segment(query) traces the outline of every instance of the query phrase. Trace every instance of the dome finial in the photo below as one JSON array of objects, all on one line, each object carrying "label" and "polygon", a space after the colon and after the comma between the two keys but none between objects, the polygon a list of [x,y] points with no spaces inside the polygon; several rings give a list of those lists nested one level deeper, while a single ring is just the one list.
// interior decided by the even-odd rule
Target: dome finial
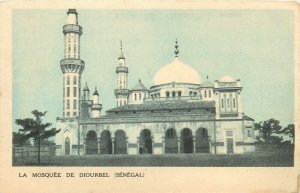
[{"label": "dome finial", "polygon": [[178,57],[179,52],[178,47],[179,47],[178,42],[176,37],[175,45],[175,49],[174,54],[175,52],[175,57]]},{"label": "dome finial", "polygon": [[120,42],[120,47],[121,53],[118,59],[125,59],[125,57],[123,52],[122,39]]},{"label": "dome finial", "polygon": [[97,90],[97,86],[95,86],[95,90],[93,95],[98,95],[99,97],[99,94]]}]

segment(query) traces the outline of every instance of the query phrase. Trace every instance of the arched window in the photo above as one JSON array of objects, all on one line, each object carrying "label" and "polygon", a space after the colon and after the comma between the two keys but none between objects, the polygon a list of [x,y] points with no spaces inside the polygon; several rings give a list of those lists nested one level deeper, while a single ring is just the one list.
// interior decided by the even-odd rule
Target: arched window
[{"label": "arched window", "polygon": [[73,85],[77,85],[77,77],[75,75],[73,78]]},{"label": "arched window", "polygon": [[170,94],[168,90],[166,93],[166,97],[168,98]]},{"label": "arched window", "polygon": [[73,87],[73,97],[77,97],[77,91],[76,87]]},{"label": "arched window", "polygon": [[190,91],[189,94],[191,97],[193,92],[191,91]]},{"label": "arched window", "polygon": [[174,99],[175,95],[175,91],[172,91],[172,96]]},{"label": "arched window", "polygon": [[135,92],[134,97],[135,102],[137,99],[137,94]]},{"label": "arched window", "polygon": [[141,93],[139,93],[139,100],[141,100]]},{"label": "arched window", "polygon": [[176,131],[173,129],[168,129],[166,133],[166,137],[174,137],[172,136],[176,135]]},{"label": "arched window", "polygon": [[67,99],[67,103],[66,106],[67,104],[67,109],[70,109],[70,104],[69,99]]},{"label": "arched window", "polygon": [[67,85],[71,84],[70,83],[70,78],[71,77],[67,76]]},{"label": "arched window", "polygon": [[67,87],[67,97],[71,96],[70,95],[70,87]]},{"label": "arched window", "polygon": [[76,58],[76,44],[74,44],[74,55]]},{"label": "arched window", "polygon": [[205,89],[204,94],[205,99],[207,96],[207,91]]},{"label": "arched window", "polygon": [[77,100],[75,98],[73,101],[73,109],[77,109]]},{"label": "arched window", "polygon": [[197,96],[197,92],[194,92],[194,96]]},{"label": "arched window", "polygon": [[233,108],[236,108],[236,103],[234,98],[233,101]]},{"label": "arched window", "polygon": [[178,91],[178,97],[181,97],[182,92],[180,91]]},{"label": "arched window", "polygon": [[248,137],[251,137],[251,134],[249,129],[248,132]]},{"label": "arched window", "polygon": [[224,99],[221,99],[221,107],[224,108]]},{"label": "arched window", "polygon": [[211,90],[209,90],[209,97],[211,97]]},{"label": "arched window", "polygon": [[227,108],[231,107],[228,105],[230,105],[229,102],[229,98],[227,98]]}]

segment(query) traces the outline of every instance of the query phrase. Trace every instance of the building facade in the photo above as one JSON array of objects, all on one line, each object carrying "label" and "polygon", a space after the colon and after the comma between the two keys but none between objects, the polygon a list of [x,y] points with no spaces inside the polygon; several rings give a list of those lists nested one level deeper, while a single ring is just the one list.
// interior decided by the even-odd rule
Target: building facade
[{"label": "building facade", "polygon": [[[73,8],[67,12],[68,22],[63,28],[66,48],[65,57],[61,62],[61,66],[63,74],[64,99],[64,108],[63,117],[57,117],[57,128],[62,130],[56,137],[56,155],[122,154],[186,154],[207,153],[218,154],[245,153],[255,151],[254,142],[254,120],[243,113],[241,101],[241,81],[230,76],[224,76],[213,82],[202,79],[196,70],[179,60],[179,46],[176,39],[175,46],[175,56],[172,62],[162,67],[153,78],[153,84],[149,89],[140,81],[131,89],[127,89],[128,71],[121,41],[121,53],[116,66],[116,88],[114,92],[116,99],[116,107],[108,110],[104,113],[101,112],[100,95],[96,88],[91,98],[87,83],[81,92],[81,74],[84,68],[84,63],[80,58],[79,38],[82,32],[77,20],[78,13]],[[67,37],[71,37],[70,43]]]}]

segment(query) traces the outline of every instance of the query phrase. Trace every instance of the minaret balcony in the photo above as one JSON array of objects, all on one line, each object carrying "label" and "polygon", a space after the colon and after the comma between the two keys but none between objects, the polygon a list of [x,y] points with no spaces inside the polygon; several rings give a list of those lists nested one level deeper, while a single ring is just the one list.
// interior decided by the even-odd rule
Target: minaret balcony
[{"label": "minaret balcony", "polygon": [[128,73],[128,68],[126,67],[117,67],[116,69],[116,73],[121,73],[119,72]]},{"label": "minaret balcony", "polygon": [[121,96],[119,95],[128,96],[129,94],[129,89],[116,89],[114,90],[115,96]]},{"label": "minaret balcony", "polygon": [[93,104],[91,108],[93,110],[101,110],[102,108],[102,104]]},{"label": "minaret balcony", "polygon": [[83,71],[85,64],[85,62],[79,59],[64,59],[60,61],[61,68],[63,73],[70,72],[77,72],[81,73]]},{"label": "minaret balcony", "polygon": [[67,24],[63,26],[63,32],[64,34],[69,33],[78,33],[80,36],[82,33],[82,27],[79,25],[69,24]]}]

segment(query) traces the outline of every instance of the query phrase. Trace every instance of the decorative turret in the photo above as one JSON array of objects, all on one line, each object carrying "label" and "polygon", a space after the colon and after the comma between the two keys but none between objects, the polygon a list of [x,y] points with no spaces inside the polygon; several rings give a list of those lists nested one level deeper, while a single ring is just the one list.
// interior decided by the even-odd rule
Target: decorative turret
[{"label": "decorative turret", "polygon": [[90,91],[88,87],[87,82],[86,83],[86,84],[83,90],[83,100],[89,100],[89,91]]},{"label": "decorative turret", "polygon": [[242,118],[243,114],[242,112],[241,97],[241,93],[242,89],[239,78],[238,80],[230,76],[224,76],[219,79],[219,80],[215,81],[215,91],[216,99],[215,97],[216,103],[216,115],[221,117],[235,117]]},{"label": "decorative turret", "polygon": [[129,91],[127,88],[127,84],[128,70],[125,63],[125,57],[123,51],[122,45],[122,41],[121,40],[121,45],[120,50],[121,48],[121,53],[119,57],[118,58],[118,65],[116,69],[117,79],[117,87],[114,92],[116,97],[117,103],[117,107],[119,107],[127,104],[128,101]]},{"label": "decorative turret", "polygon": [[63,116],[68,117],[74,117],[78,116],[80,110],[79,105],[79,101],[81,94],[80,95],[81,85],[81,75],[84,69],[85,64],[83,60],[80,59],[80,37],[82,33],[82,29],[80,25],[78,25],[78,12],[74,9],[69,9],[67,13],[67,24],[63,26],[64,42],[65,47],[64,52],[64,59],[60,61],[61,69],[63,73],[63,86],[64,84],[63,93],[64,93],[63,98],[64,109]]},{"label": "decorative turret", "polygon": [[129,103],[132,104],[140,104],[144,103],[144,99],[148,97],[149,93],[149,91],[143,84],[140,79],[139,79],[138,83],[130,90]]},{"label": "decorative turret", "polygon": [[214,90],[214,83],[213,83],[208,79],[208,75],[207,78],[207,79],[202,83],[200,88],[199,91],[201,95],[202,100],[207,101],[211,101],[215,100],[214,97],[213,88]]},{"label": "decorative turret", "polygon": [[93,96],[93,103],[91,109],[91,118],[99,118],[101,115],[102,104],[99,103],[99,94],[96,87],[95,86],[95,90]]}]

